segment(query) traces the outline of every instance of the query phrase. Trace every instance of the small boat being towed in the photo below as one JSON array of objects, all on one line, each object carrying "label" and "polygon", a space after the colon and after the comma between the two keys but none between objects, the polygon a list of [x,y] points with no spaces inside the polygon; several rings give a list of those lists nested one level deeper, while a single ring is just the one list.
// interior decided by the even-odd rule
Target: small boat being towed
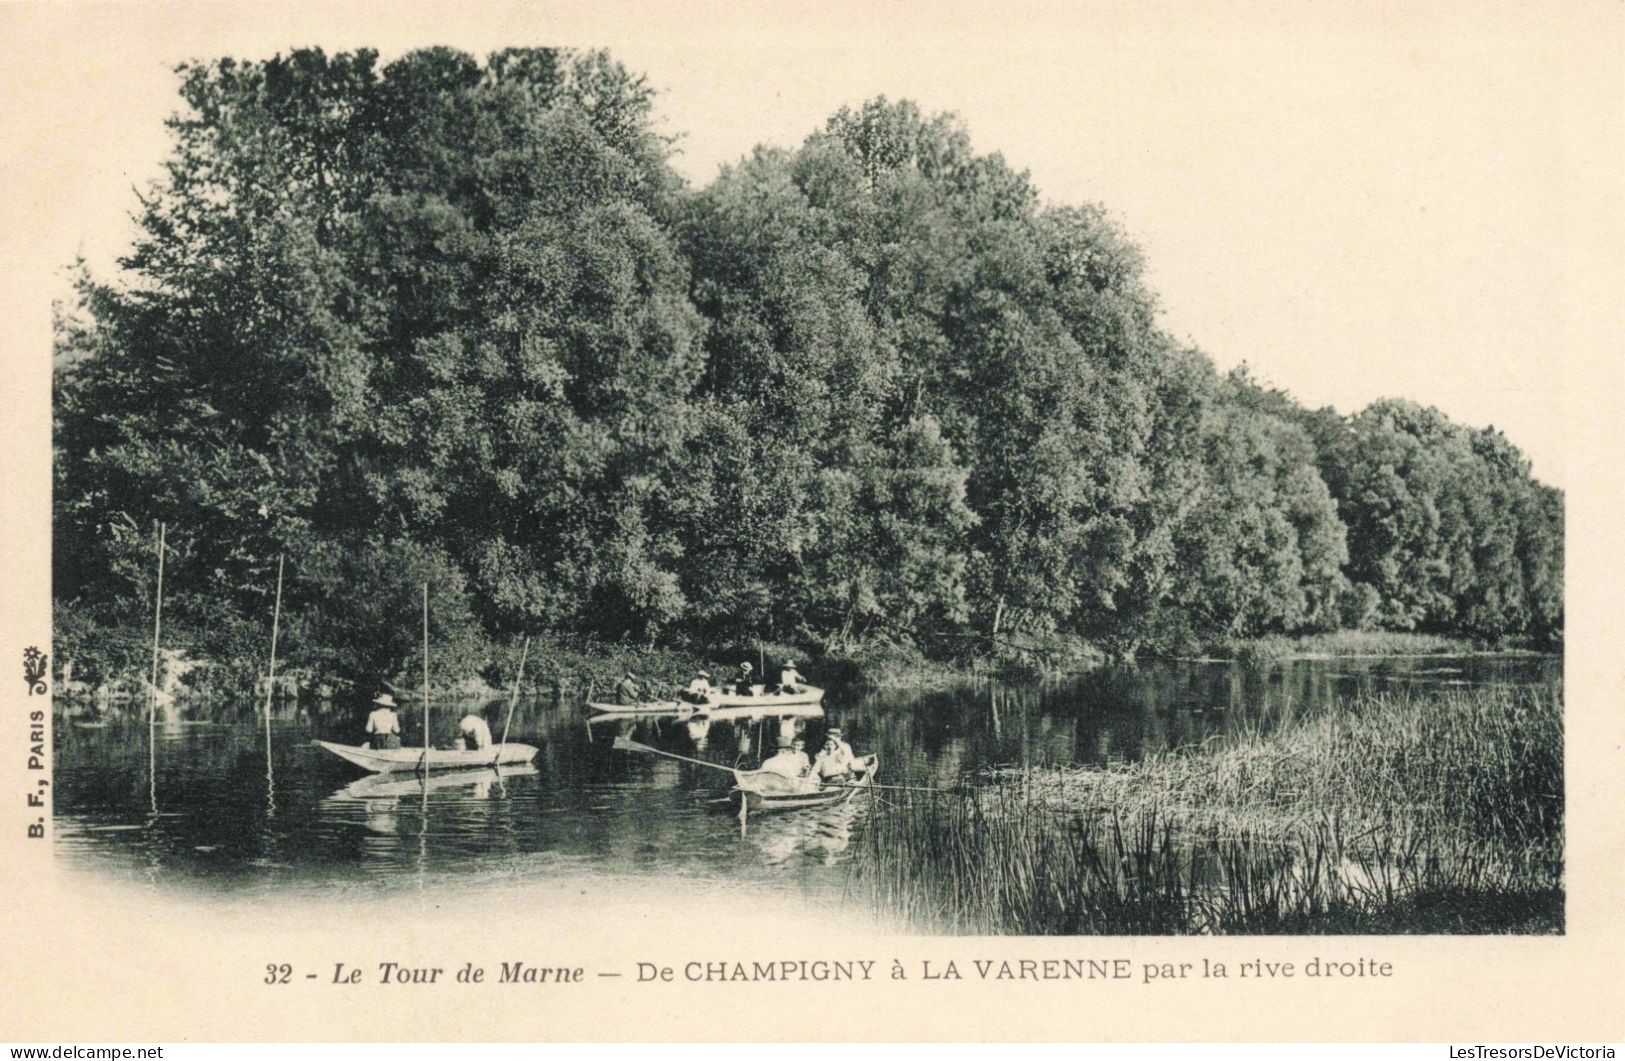
[{"label": "small boat being towed", "polygon": [[730,795],[744,801],[749,812],[753,813],[822,807],[849,801],[872,786],[878,763],[878,754],[871,754],[854,762],[854,776],[841,783],[823,784],[816,788],[805,788],[780,774],[760,771],[735,771],[736,787],[732,789]]},{"label": "small boat being towed", "polygon": [[484,768],[531,762],[539,752],[536,747],[515,743],[506,743],[483,749],[433,749],[413,748],[375,749],[316,740],[311,742],[317,747],[366,770],[376,773],[455,769]]}]

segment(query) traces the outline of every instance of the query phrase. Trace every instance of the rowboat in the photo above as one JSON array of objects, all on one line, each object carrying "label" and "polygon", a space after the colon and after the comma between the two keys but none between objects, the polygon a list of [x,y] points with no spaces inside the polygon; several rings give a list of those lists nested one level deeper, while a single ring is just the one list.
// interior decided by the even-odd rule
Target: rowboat
[{"label": "rowboat", "polygon": [[854,777],[840,783],[824,784],[817,788],[804,789],[794,780],[775,773],[759,771],[734,771],[736,784],[729,795],[744,801],[749,812],[786,811],[828,806],[849,801],[872,786],[878,764],[878,755],[871,754],[854,763]]},{"label": "rowboat", "polygon": [[628,705],[623,705],[589,701],[586,706],[591,711],[605,715],[628,716],[670,716],[690,714],[700,709],[700,705],[675,700],[646,702]]},{"label": "rowboat", "polygon": [[354,780],[328,799],[384,799],[418,795],[425,791],[449,791],[490,783],[493,778],[504,781],[521,776],[535,776],[538,772],[536,766],[529,762],[503,765],[495,770],[463,770],[431,775],[403,776],[399,774],[373,773]]},{"label": "rowboat", "polygon": [[819,703],[767,707],[752,705],[706,708],[702,715],[713,721],[724,722],[756,721],[766,718],[786,719],[795,718],[820,718],[824,716],[824,709]]},{"label": "rowboat", "polygon": [[823,700],[824,690],[816,687],[804,686],[793,692],[769,693],[764,685],[753,686],[753,693],[743,694],[731,691],[722,691],[712,694],[705,702],[706,707],[754,707],[761,708],[818,704]]},{"label": "rowboat", "polygon": [[587,718],[589,723],[600,723],[664,718],[691,721],[736,722],[755,721],[767,718],[823,718],[824,710],[820,704],[805,704],[770,706],[749,705],[728,707],[716,707],[681,704],[683,710],[636,710],[621,706],[588,704],[596,712]]},{"label": "rowboat", "polygon": [[374,749],[361,746],[351,746],[316,740],[314,745],[348,762],[374,773],[479,768],[531,762],[538,753],[538,748],[523,744],[507,743],[484,749],[426,749],[418,748]]},{"label": "rowboat", "polygon": [[718,708],[740,708],[763,709],[815,705],[821,703],[825,690],[814,687],[802,687],[795,692],[781,693],[768,693],[765,686],[758,685],[750,695],[729,691],[718,691],[711,694],[702,702],[696,703],[679,700],[646,702],[630,705],[588,702],[587,708],[595,713],[625,715],[662,715],[685,714]]}]

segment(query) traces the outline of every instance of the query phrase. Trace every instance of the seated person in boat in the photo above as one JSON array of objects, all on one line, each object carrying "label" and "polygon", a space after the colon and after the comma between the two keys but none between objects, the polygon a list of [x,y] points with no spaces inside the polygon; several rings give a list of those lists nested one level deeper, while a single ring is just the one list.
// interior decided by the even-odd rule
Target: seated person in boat
[{"label": "seated person in boat", "polygon": [[461,747],[467,750],[478,750],[492,747],[492,735],[489,727],[482,717],[473,713],[464,716],[459,723],[459,735]]},{"label": "seated person in boat", "polygon": [[617,686],[615,692],[617,705],[633,706],[641,703],[641,691],[638,679],[632,671],[628,670]]},{"label": "seated person in boat", "polygon": [[857,762],[857,758],[850,745],[845,741],[841,727],[837,726],[830,726],[826,731],[826,747],[830,740],[834,741],[849,764]]},{"label": "seated person in boat", "polygon": [[711,676],[708,671],[700,670],[695,678],[679,695],[680,699],[692,704],[702,704],[708,702],[716,691],[711,685],[710,680]]},{"label": "seated person in boat", "polygon": [[854,760],[852,751],[841,738],[839,728],[832,728],[826,735],[823,747],[819,752],[813,762],[813,772],[823,781],[843,781],[852,772]]},{"label": "seated person in boat", "polygon": [[786,660],[781,670],[778,692],[783,693],[798,693],[802,691],[798,683],[804,683],[805,679],[796,669],[796,663],[792,660]]},{"label": "seated person in boat", "polygon": [[805,752],[805,741],[799,736],[790,741],[780,740],[777,754],[763,761],[760,768],[762,772],[776,774],[789,780],[800,781],[810,772],[811,764]]},{"label": "seated person in boat", "polygon": [[373,749],[398,749],[402,747],[400,722],[395,711],[396,704],[390,693],[380,693],[373,701],[374,707],[367,719],[365,730],[368,737],[367,746]]},{"label": "seated person in boat", "polygon": [[747,661],[741,663],[733,683],[734,690],[738,695],[747,696],[754,694],[754,678],[752,665]]}]

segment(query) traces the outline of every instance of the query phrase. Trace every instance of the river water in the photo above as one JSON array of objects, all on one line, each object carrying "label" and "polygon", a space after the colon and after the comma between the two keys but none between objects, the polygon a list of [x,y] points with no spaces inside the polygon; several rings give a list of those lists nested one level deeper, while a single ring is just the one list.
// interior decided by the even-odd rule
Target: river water
[{"label": "river water", "polygon": [[[564,877],[603,885],[681,879],[687,886],[840,905],[862,846],[867,796],[837,807],[752,817],[742,826],[723,803],[731,778],[721,771],[611,748],[616,735],[713,763],[750,765],[782,735],[801,734],[815,750],[829,724],[839,724],[858,753],[879,752],[882,783],[944,787],[993,766],[1112,763],[1201,741],[1241,726],[1274,726],[1300,712],[1335,709],[1338,699],[1361,693],[1559,681],[1560,661],[1544,657],[1437,657],[1300,661],[1259,668],[1224,663],[1154,662],[1043,684],[980,684],[927,693],[830,689],[821,712],[698,721],[674,719],[589,723],[579,702],[521,702],[509,738],[541,749],[533,766],[508,770],[371,778],[312,745],[313,738],[358,744],[366,705],[277,706],[268,730],[252,704],[214,701],[159,709],[151,741],[144,705],[57,704],[54,833],[59,864],[161,890],[254,898],[306,894],[353,898],[451,886],[498,889]],[[481,710],[500,735],[505,703],[440,705],[434,714],[436,743],[448,743],[466,709]],[[414,708],[401,711],[409,743],[420,738]]]}]

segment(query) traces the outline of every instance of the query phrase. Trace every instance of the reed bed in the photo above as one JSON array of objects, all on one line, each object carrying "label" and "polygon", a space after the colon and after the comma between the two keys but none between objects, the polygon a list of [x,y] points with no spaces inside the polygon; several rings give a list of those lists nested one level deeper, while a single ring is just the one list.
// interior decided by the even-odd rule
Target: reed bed
[{"label": "reed bed", "polygon": [[1397,657],[1427,655],[1461,655],[1477,653],[1485,648],[1483,644],[1463,638],[1421,633],[1392,631],[1340,630],[1321,633],[1288,636],[1276,635],[1228,640],[1212,646],[1210,650],[1243,662],[1260,663],[1300,658],[1355,657]]},{"label": "reed bed", "polygon": [[860,874],[882,914],[926,930],[973,933],[1094,934],[1561,931],[1563,802],[1561,696],[1556,688],[1500,688],[1364,698],[1268,733],[1256,728],[1194,748],[1111,768],[1004,771],[954,794],[888,793],[875,808]]}]

